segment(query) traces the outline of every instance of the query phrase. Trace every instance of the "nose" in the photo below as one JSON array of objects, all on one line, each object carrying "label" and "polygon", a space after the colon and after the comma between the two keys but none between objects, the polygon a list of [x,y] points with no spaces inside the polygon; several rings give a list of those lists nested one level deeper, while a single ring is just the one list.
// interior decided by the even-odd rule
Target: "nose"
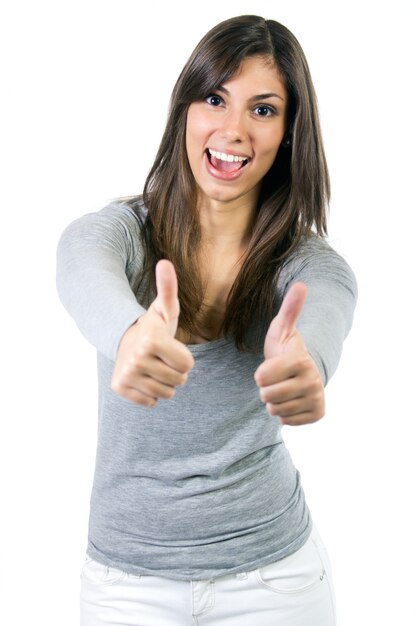
[{"label": "nose", "polygon": [[221,127],[219,130],[221,138],[229,142],[243,142],[247,136],[247,131],[245,123],[244,112],[237,110],[230,110],[225,116]]}]

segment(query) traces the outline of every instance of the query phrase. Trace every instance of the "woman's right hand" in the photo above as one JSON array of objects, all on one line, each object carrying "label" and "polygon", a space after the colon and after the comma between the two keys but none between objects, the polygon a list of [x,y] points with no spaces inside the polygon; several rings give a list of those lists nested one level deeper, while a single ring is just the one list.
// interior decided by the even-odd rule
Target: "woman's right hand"
[{"label": "woman's right hand", "polygon": [[175,338],[180,310],[178,295],[177,278],[173,264],[165,259],[156,264],[156,278],[157,296],[145,314],[138,319],[124,334],[118,347],[111,385],[113,391],[129,401],[149,407],[154,407],[158,399],[169,399],[173,397],[176,386],[185,384],[188,373],[195,364],[191,353],[186,346]]}]

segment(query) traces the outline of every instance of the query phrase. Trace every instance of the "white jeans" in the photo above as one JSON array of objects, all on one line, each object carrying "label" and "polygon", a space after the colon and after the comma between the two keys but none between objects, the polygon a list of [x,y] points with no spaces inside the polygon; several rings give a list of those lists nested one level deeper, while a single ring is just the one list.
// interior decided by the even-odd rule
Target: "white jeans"
[{"label": "white jeans", "polygon": [[135,576],[114,568],[103,566],[87,556],[81,574],[81,626],[290,626],[336,626],[334,596],[330,564],[326,550],[315,527],[305,545],[295,553],[275,563],[247,572],[222,576],[214,579],[182,581],[149,575]]}]

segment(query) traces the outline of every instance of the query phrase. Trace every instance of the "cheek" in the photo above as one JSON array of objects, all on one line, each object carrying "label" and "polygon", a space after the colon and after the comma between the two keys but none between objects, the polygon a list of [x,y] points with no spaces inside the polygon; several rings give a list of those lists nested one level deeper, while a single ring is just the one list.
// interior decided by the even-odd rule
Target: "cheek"
[{"label": "cheek", "polygon": [[216,116],[203,110],[203,109],[198,102],[195,106],[190,105],[187,117],[186,140],[187,149],[190,153],[192,152],[200,157],[203,155],[205,149],[209,146],[211,138],[216,134],[216,129],[218,124],[218,120]]},{"label": "cheek", "polygon": [[190,165],[193,168],[195,157],[197,151],[196,146],[196,139],[195,135],[193,131],[193,125],[189,123],[190,116],[188,116],[187,121],[185,142],[186,146],[186,151]]},{"label": "cheek", "polygon": [[263,155],[265,160],[272,162],[274,161],[279,149],[281,143],[283,139],[284,133],[280,131],[271,135],[264,137],[263,148]]}]

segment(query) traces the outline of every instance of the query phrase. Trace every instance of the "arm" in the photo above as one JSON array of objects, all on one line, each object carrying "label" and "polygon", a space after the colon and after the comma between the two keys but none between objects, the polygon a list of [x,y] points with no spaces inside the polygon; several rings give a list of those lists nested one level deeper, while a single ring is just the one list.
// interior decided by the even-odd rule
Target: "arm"
[{"label": "arm", "polygon": [[87,214],[71,223],[63,232],[59,241],[57,251],[57,273],[56,277],[58,294],[65,308],[73,318],[82,333],[95,348],[109,358],[115,360],[120,340],[127,329],[146,311],[137,301],[132,286],[141,260],[139,246],[140,223],[134,212],[125,205],[114,203],[95,213]]},{"label": "arm", "polygon": [[168,399],[174,395],[176,386],[185,384],[188,372],[195,364],[190,352],[183,344],[175,339],[179,310],[175,270],[168,261],[160,261],[156,269],[157,296],[146,311],[136,300],[135,292],[142,263],[140,248],[140,222],[134,211],[125,205],[113,204],[96,213],[88,214],[71,223],[65,230],[60,239],[57,252],[57,289],[62,302],[86,338],[103,354],[115,362],[112,379],[112,389],[127,400],[149,407],[154,406],[159,398]]}]

